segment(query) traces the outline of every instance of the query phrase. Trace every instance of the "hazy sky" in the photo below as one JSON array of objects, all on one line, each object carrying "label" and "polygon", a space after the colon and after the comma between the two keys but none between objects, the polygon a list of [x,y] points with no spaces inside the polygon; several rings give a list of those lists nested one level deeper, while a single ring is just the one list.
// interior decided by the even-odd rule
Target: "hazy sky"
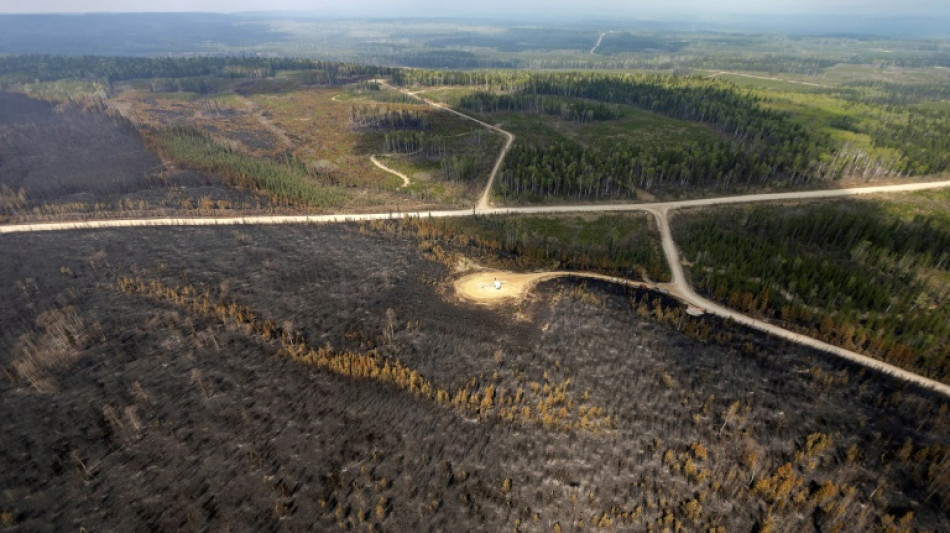
[{"label": "hazy sky", "polygon": [[370,16],[468,16],[475,15],[501,17],[516,15],[571,16],[590,18],[628,17],[639,18],[664,17],[668,18],[744,14],[766,15],[771,14],[798,14],[950,16],[950,0],[628,0],[478,0],[474,2],[457,2],[450,0],[148,0],[0,0],[0,13],[101,12],[156,12],[198,11],[227,13],[253,11],[304,11],[319,15]]}]

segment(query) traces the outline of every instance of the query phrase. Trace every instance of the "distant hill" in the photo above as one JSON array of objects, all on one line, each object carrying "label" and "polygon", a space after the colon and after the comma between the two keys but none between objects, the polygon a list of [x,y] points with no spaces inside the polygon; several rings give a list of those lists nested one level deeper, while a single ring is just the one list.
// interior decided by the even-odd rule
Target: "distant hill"
[{"label": "distant hill", "polygon": [[286,35],[272,31],[266,23],[237,16],[216,14],[152,13],[130,14],[23,15],[0,15],[0,53],[7,54],[35,53],[65,55],[146,55],[208,53],[235,51],[282,39]]}]

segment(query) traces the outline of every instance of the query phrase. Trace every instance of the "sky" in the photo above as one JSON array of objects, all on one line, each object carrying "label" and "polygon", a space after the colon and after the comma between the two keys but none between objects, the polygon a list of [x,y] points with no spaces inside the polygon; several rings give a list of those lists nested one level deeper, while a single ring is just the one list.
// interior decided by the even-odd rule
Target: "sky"
[{"label": "sky", "polygon": [[328,16],[413,16],[449,17],[453,16],[520,17],[533,15],[596,18],[622,17],[639,18],[685,18],[736,15],[823,15],[891,16],[896,15],[919,16],[950,16],[950,0],[665,0],[659,2],[655,0],[479,0],[475,2],[456,2],[444,0],[163,0],[159,2],[150,0],[0,0],[0,13],[149,12],[212,12],[227,13],[261,11],[296,11]]}]

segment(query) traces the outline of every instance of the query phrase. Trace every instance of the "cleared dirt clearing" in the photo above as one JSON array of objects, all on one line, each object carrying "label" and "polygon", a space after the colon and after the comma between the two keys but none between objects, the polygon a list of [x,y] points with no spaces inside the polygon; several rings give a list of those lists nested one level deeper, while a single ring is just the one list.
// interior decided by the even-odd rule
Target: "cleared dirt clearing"
[{"label": "cleared dirt clearing", "polygon": [[[557,277],[567,275],[567,273],[555,272],[522,274],[502,271],[483,271],[460,278],[453,283],[456,293],[461,299],[482,304],[493,304],[508,303],[523,298],[536,283]],[[500,281],[500,286],[496,288],[495,281]]]}]

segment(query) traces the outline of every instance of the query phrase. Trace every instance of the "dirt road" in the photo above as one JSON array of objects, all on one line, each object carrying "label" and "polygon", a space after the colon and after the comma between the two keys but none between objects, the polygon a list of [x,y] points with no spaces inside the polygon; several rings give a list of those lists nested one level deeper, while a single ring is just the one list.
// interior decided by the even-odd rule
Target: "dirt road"
[{"label": "dirt road", "polygon": [[223,218],[169,218],[100,220],[0,225],[0,234],[35,231],[47,231],[146,226],[232,225],[249,224],[315,223],[332,223],[377,220],[407,216],[414,217],[457,217],[496,214],[539,214],[636,211],[664,213],[681,208],[759,202],[831,198],[868,194],[904,192],[950,187],[950,180],[944,181],[857,188],[746,195],[668,202],[580,205],[559,205],[430,211],[381,213],[269,216],[254,216]]},{"label": "dirt road", "polygon": [[494,125],[485,122],[460,112],[445,105],[428,99],[418,95],[418,92],[412,92],[408,90],[390,85],[386,80],[373,80],[380,84],[408,95],[424,102],[428,105],[453,114],[469,121],[474,122],[486,128],[502,134],[506,140],[504,145],[496,160],[487,182],[486,186],[475,207],[475,210],[487,210],[490,206],[490,196],[493,184],[507,154],[511,148],[515,139],[513,134]]},{"label": "dirt road", "polygon": [[687,282],[683,270],[680,255],[672,236],[666,211],[649,209],[656,219],[661,235],[663,249],[672,273],[672,283],[659,285],[681,301],[702,308],[707,312],[794,342],[827,352],[861,365],[938,392],[950,397],[950,386],[942,383],[907,371],[871,357],[836,346],[821,341],[748,316],[724,307],[697,294]]},{"label": "dirt road", "polygon": [[721,71],[705,77],[708,79],[714,78],[723,75],[730,75],[770,81],[779,81],[787,83],[794,84],[816,87],[825,87],[827,86],[811,82],[807,82],[775,77],[768,77],[736,72]]},{"label": "dirt road", "polygon": [[591,49],[589,52],[590,55],[594,55],[597,48],[599,48],[605,35],[608,33],[604,32],[603,32],[599,35],[598,39],[595,44]]},{"label": "dirt road", "polygon": [[370,158],[374,165],[383,170],[387,172],[395,175],[399,177],[403,180],[402,188],[406,188],[410,185],[410,181],[408,177],[404,174],[388,167],[383,164],[374,155],[370,157]]}]

